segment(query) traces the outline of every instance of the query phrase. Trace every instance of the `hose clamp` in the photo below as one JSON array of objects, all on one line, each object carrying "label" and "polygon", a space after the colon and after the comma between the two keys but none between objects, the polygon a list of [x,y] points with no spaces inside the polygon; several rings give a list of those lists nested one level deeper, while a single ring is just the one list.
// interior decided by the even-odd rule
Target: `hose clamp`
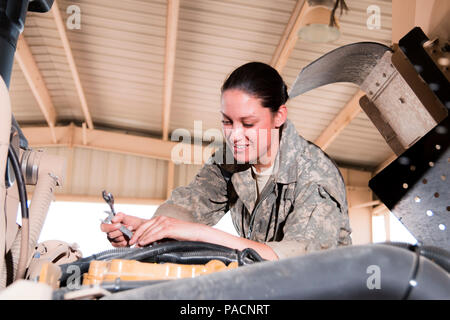
[{"label": "hose clamp", "polygon": [[25,182],[28,185],[35,185],[37,184],[39,169],[39,164],[43,153],[42,150],[30,150],[25,150],[22,156],[21,167]]}]

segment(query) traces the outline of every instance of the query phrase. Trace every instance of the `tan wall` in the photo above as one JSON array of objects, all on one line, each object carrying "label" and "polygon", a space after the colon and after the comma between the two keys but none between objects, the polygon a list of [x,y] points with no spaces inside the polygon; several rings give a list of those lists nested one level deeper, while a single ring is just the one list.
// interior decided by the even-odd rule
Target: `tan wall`
[{"label": "tan wall", "polygon": [[347,195],[347,199],[349,207],[349,212],[350,226],[352,229],[352,238],[353,244],[366,244],[372,242],[372,206],[353,208],[356,206],[372,202],[372,191],[368,186],[368,182],[371,177],[371,172],[340,168],[342,174],[346,185]]}]

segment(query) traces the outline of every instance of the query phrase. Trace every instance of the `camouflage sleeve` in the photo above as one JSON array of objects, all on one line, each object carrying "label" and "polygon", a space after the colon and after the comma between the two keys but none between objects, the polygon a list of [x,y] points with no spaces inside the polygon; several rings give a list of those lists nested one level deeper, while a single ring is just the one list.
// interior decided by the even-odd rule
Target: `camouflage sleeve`
[{"label": "camouflage sleeve", "polygon": [[315,183],[312,183],[299,194],[295,200],[293,211],[287,216],[283,230],[284,236],[282,240],[278,242],[266,242],[273,249],[280,259],[338,246],[351,244],[347,207],[346,203],[342,203],[328,191],[326,187]]},{"label": "camouflage sleeve", "polygon": [[163,215],[187,221],[201,223],[211,226],[215,225],[221,219],[228,209],[227,184],[217,164],[205,164],[190,183],[189,185],[179,187],[173,190],[170,198],[161,205],[155,213],[155,216]]}]

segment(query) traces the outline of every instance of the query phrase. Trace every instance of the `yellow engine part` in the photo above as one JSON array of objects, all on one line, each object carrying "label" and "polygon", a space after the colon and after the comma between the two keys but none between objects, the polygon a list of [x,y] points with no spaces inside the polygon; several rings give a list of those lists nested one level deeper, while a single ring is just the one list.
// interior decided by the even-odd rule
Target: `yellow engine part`
[{"label": "yellow engine part", "polygon": [[184,278],[190,278],[205,274],[208,274],[220,271],[237,268],[238,266],[237,262],[232,262],[227,266],[222,262],[218,260],[212,260],[204,265],[187,265],[171,263],[158,264],[156,263],[147,263],[131,260],[114,259],[110,261],[91,261],[88,273],[84,274],[83,285],[88,285],[114,281],[118,278],[122,281],[162,280],[168,280]]}]

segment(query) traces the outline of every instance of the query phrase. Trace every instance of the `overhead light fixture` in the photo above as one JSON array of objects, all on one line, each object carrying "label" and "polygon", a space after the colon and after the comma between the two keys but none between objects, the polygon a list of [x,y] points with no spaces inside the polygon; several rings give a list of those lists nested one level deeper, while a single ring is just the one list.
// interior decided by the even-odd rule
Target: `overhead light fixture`
[{"label": "overhead light fixture", "polygon": [[322,43],[331,42],[337,40],[340,36],[339,23],[335,15],[336,9],[340,6],[341,15],[344,10],[348,12],[348,8],[344,0],[307,0],[309,7],[306,12],[300,23],[300,27],[298,33],[299,37],[305,41],[311,42]]}]

